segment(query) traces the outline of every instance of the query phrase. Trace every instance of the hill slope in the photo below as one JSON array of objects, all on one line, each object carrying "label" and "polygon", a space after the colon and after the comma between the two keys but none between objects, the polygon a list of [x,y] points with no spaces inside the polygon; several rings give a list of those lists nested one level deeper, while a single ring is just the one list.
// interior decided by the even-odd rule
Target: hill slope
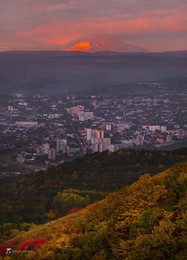
[{"label": "hill slope", "polygon": [[[168,152],[137,150],[126,150],[118,151],[114,153],[108,152],[91,154],[67,163],[62,164],[56,167],[51,167],[46,171],[38,173],[11,178],[0,179],[0,238],[0,242],[14,237],[17,231],[28,230],[28,224],[25,228],[25,222],[32,226],[32,223],[37,224],[43,224],[49,221],[62,217],[70,210],[74,208],[83,208],[95,201],[103,199],[108,192],[112,192],[131,184],[137,180],[142,174],[147,173],[154,175],[165,170],[175,163],[187,160],[187,148]],[[7,224],[9,226],[9,233]]]},{"label": "hill slope", "polygon": [[[78,219],[75,214],[70,218],[66,218],[55,225],[51,234],[43,232],[42,237],[46,234],[48,241],[38,250],[27,254],[11,255],[10,259],[148,259],[185,259],[184,246],[185,212],[185,183],[187,172],[187,163],[183,163],[175,165],[164,172],[153,177],[147,174],[141,176],[139,180],[128,187],[123,188],[118,192],[110,194],[106,199],[90,206],[78,214]],[[38,229],[32,231],[30,238],[33,239],[33,234],[38,234]]]}]

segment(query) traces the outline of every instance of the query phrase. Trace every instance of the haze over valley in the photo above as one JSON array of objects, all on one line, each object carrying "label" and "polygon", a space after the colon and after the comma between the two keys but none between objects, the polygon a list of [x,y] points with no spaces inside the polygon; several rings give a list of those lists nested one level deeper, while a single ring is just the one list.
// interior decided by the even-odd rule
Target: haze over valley
[{"label": "haze over valley", "polygon": [[104,87],[119,85],[129,83],[148,82],[183,77],[187,77],[187,51],[155,53],[123,53],[108,51],[94,52],[92,53],[76,51],[37,51],[33,52],[19,51],[13,52],[0,52],[0,93],[7,93],[19,91],[32,92],[34,91],[39,92],[64,92],[71,91],[100,89]]}]

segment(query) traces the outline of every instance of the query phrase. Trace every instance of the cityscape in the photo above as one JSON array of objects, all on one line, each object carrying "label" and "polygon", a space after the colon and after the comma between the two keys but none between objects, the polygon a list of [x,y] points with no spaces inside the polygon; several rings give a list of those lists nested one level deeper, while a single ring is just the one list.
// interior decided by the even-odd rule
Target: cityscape
[{"label": "cityscape", "polygon": [[186,259],[186,204],[187,145],[187,1],[181,0],[93,0],[0,0],[0,260],[169,260]]},{"label": "cityscape", "polygon": [[[9,95],[4,95],[1,102],[0,125],[1,136],[0,138],[2,155],[0,164],[1,170],[1,176],[17,175],[24,174],[47,169],[51,165],[53,166],[83,156],[88,153],[103,152],[107,150],[111,152],[126,148],[145,149],[156,149],[165,150],[184,147],[187,142],[187,101],[186,96],[187,92],[185,86],[179,91],[176,84],[172,83],[148,83],[145,86],[160,89],[153,94],[137,92],[133,95],[127,92],[123,93],[119,92],[114,95],[109,93],[83,94],[82,93],[58,95],[43,94],[29,95],[22,93],[16,93]],[[175,88],[168,94],[167,88],[173,84]]]}]

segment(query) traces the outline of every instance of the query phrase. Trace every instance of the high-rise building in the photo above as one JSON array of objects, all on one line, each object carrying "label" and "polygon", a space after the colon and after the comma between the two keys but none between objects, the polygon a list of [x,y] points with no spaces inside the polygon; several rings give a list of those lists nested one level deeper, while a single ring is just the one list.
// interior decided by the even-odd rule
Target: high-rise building
[{"label": "high-rise building", "polygon": [[62,150],[61,147],[61,139],[57,139],[56,142],[56,151],[58,152]]},{"label": "high-rise building", "polygon": [[92,145],[93,144],[97,143],[101,143],[105,145],[110,145],[111,143],[111,138],[98,138],[92,137],[91,140]]},{"label": "high-rise building", "polygon": [[96,133],[96,138],[100,138],[100,131],[97,130]]},{"label": "high-rise building", "polygon": [[80,111],[79,115],[78,113],[79,119],[81,121],[86,121],[84,120],[94,119],[94,112],[88,112]]},{"label": "high-rise building", "polygon": [[100,138],[104,138],[104,131],[102,130],[100,130]]},{"label": "high-rise building", "polygon": [[50,144],[49,143],[45,143],[44,145],[43,143],[44,153],[44,154],[48,154],[50,148]]},{"label": "high-rise building", "polygon": [[56,150],[57,152],[62,151],[64,151],[67,144],[67,140],[65,139],[59,139],[59,137],[56,141]]},{"label": "high-rise building", "polygon": [[55,149],[49,149],[48,152],[48,159],[55,160],[56,158],[56,153]]},{"label": "high-rise building", "polygon": [[98,130],[96,129],[92,129],[91,133],[91,137],[93,137],[97,138],[98,136]]},{"label": "high-rise building", "polygon": [[111,138],[101,138],[103,139],[103,143],[106,145],[110,145],[111,143]]},{"label": "high-rise building", "polygon": [[92,129],[87,129],[87,141],[90,141],[92,136]]},{"label": "high-rise building", "polygon": [[104,144],[100,143],[96,143],[95,146],[95,152],[101,152],[106,151],[106,146]]},{"label": "high-rise building", "polygon": [[93,138],[104,138],[104,131],[103,130],[91,129],[87,129],[87,141],[90,141],[92,137]]},{"label": "high-rise building", "polygon": [[66,108],[67,113],[71,114],[72,115],[80,115],[78,114],[82,111],[84,111],[84,106],[78,105],[79,106],[75,106],[70,108]]}]

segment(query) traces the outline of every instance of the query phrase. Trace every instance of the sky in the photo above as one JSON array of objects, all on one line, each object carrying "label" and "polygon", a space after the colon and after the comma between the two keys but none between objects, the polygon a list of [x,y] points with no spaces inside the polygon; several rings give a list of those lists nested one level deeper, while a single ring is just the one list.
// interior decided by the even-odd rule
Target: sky
[{"label": "sky", "polygon": [[187,0],[0,0],[0,51],[21,50],[69,50],[78,44],[83,49],[88,50],[94,41],[94,46],[100,46],[101,42],[111,49],[118,51],[123,49],[123,46],[137,46],[151,52],[177,50],[183,50],[187,49]]}]

